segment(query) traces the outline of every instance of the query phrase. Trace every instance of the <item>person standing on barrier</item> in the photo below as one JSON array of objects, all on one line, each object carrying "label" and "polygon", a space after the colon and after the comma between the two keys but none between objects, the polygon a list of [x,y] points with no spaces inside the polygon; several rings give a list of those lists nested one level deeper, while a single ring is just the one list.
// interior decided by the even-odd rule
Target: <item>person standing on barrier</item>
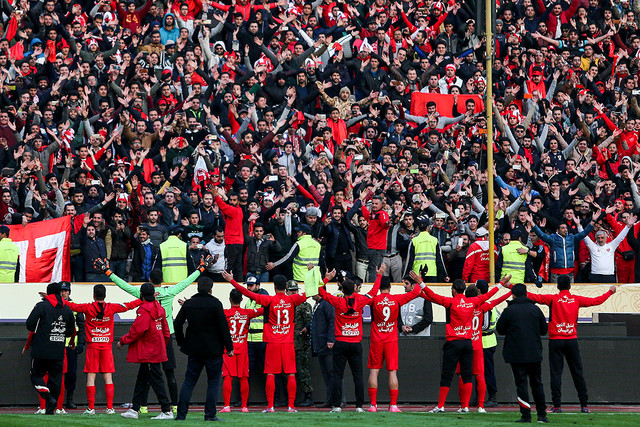
[{"label": "person standing on barrier", "polygon": [[617,286],[611,286],[607,292],[595,298],[589,298],[570,293],[571,281],[567,275],[563,275],[558,278],[557,287],[560,292],[556,294],[528,294],[529,299],[539,304],[548,305],[550,313],[549,326],[549,358],[553,407],[549,412],[562,413],[561,396],[562,374],[564,367],[564,360],[566,359],[579,399],[582,413],[589,413],[587,388],[583,372],[583,367],[577,337],[577,326],[579,310],[582,307],[589,307],[599,305],[603,303],[616,292]]},{"label": "person standing on barrier", "polygon": [[529,381],[535,403],[538,417],[538,423],[549,423],[547,418],[544,391],[541,376],[542,346],[541,336],[547,335],[547,323],[542,312],[527,295],[525,284],[514,284],[511,290],[514,297],[498,320],[496,327],[497,332],[501,335],[505,335],[505,341],[503,349],[503,355],[505,362],[511,364],[517,391],[517,399],[520,407],[521,417],[517,422],[531,423],[531,406],[529,402],[528,383]]}]

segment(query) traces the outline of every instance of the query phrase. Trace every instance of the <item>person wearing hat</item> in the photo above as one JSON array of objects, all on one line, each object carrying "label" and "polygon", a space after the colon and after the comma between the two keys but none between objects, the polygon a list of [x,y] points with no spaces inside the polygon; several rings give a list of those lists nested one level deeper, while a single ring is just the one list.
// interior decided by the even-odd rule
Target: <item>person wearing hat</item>
[{"label": "person wearing hat", "polygon": [[431,225],[429,219],[425,216],[418,218],[418,225],[421,231],[417,236],[413,238],[409,244],[404,276],[406,276],[412,271],[418,273],[425,267],[428,269],[424,280],[429,283],[435,283],[449,280],[448,275],[438,240],[428,232]]},{"label": "person wearing hat", "polygon": [[19,282],[20,275],[19,252],[18,246],[9,238],[10,232],[9,226],[4,225],[0,225],[0,283],[10,283]]},{"label": "person wearing hat", "polygon": [[455,64],[451,63],[445,66],[445,74],[438,82],[440,93],[448,94],[451,87],[454,86],[461,88],[463,87],[463,81],[460,77],[456,76],[457,68]]},{"label": "person wearing hat", "polygon": [[270,262],[266,264],[266,269],[270,271],[282,264],[287,263],[292,263],[293,279],[300,282],[304,281],[307,270],[307,266],[310,262],[315,265],[319,265],[319,260],[321,247],[320,243],[311,236],[312,232],[311,227],[305,224],[301,224],[293,230],[296,232],[297,239],[296,243],[292,246],[290,251],[282,258],[274,262]]},{"label": "person wearing hat", "polygon": [[195,271],[195,266],[187,264],[193,264],[192,258],[188,254],[188,244],[181,240],[183,233],[183,228],[176,226],[172,226],[169,231],[169,236],[167,240],[160,244],[156,265],[160,265],[162,269],[162,274],[164,278],[164,282],[174,283],[178,282],[188,275],[188,271]]},{"label": "person wearing hat", "polygon": [[166,347],[170,342],[170,332],[165,310],[155,298],[156,287],[148,282],[142,285],[139,290],[140,298],[143,302],[137,310],[135,319],[128,333],[119,339],[117,346],[120,350],[124,345],[128,345],[127,362],[140,364],[135,384],[131,409],[121,414],[125,418],[137,419],[140,408],[146,399],[145,393],[147,386],[151,385],[161,406],[161,412],[158,416],[151,418],[161,420],[174,418],[162,375],[161,364],[168,360]]},{"label": "person wearing hat", "polygon": [[[74,318],[71,309],[64,304],[60,294],[60,284],[56,282],[47,286],[46,297],[33,308],[26,321],[26,328],[30,333],[30,337],[23,351],[31,348],[31,355],[32,359],[30,373],[31,383],[45,403],[45,413],[52,416],[55,412],[56,406],[61,387],[65,354],[65,344],[66,338],[72,336],[74,329]],[[45,384],[44,375],[48,375],[48,379]]]},{"label": "person wearing hat", "polygon": [[517,228],[510,233],[511,241],[506,245],[502,247],[497,259],[496,268],[496,275],[499,276],[510,274],[514,283],[525,283],[526,264],[529,250],[524,244],[528,240],[528,235],[523,235]]},{"label": "person wearing hat", "polygon": [[[309,407],[313,405],[312,393],[313,391],[310,369],[311,349],[311,338],[312,306],[306,301],[296,307],[294,321],[295,325],[294,334],[294,347],[296,355],[296,375],[299,389],[304,393],[304,400],[296,405],[303,407]],[[294,280],[289,280],[287,283],[287,289],[286,291],[288,295],[297,295],[299,291],[298,283]]]},{"label": "person wearing hat", "polygon": [[[56,413],[65,413],[63,407],[63,401],[67,409],[76,409],[77,407],[73,400],[74,393],[76,388],[78,355],[83,353],[86,344],[85,331],[85,316],[72,308],[74,317],[75,337],[67,338],[65,356],[67,361],[66,368],[63,377],[63,385],[61,391],[61,396],[58,402]],[[60,294],[62,299],[66,304],[71,301],[70,295],[71,293],[71,283],[67,281],[60,281]],[[63,400],[65,390],[67,395],[66,401]]]}]

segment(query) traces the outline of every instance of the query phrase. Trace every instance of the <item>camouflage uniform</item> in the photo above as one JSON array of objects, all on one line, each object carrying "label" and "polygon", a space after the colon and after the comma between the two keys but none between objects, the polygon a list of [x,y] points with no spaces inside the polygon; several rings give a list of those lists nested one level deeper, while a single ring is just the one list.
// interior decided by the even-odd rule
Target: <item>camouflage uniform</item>
[{"label": "camouflage uniform", "polygon": [[296,307],[295,314],[294,344],[296,356],[297,379],[299,383],[299,386],[304,393],[311,393],[313,389],[311,379],[309,366],[311,357],[311,344],[310,333],[309,329],[305,335],[300,335],[301,330],[306,327],[308,330],[312,319],[312,306],[307,302]]}]

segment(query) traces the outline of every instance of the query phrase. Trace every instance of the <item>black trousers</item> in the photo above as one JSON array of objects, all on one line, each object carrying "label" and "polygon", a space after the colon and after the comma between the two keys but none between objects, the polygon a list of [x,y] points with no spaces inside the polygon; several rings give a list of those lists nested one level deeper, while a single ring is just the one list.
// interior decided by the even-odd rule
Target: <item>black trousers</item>
[{"label": "black trousers", "polygon": [[[174,337],[172,334],[166,347],[168,360],[161,363],[165,376],[172,406],[178,406],[178,392],[177,383],[175,375],[176,362],[173,344]],[[150,385],[148,382],[145,387],[144,398],[140,405],[147,406],[148,396]]]},{"label": "black trousers", "polygon": [[541,378],[541,361],[535,363],[511,364],[517,391],[517,397],[522,417],[526,419],[531,419],[531,407],[529,401],[528,384],[529,382],[536,407],[538,417],[546,415],[545,395]]},{"label": "black trousers", "polygon": [[189,356],[184,381],[181,388],[176,419],[185,419],[188,411],[193,391],[203,369],[206,368],[207,378],[207,388],[205,406],[205,420],[212,420],[215,418],[220,376],[222,371],[223,360],[222,356],[212,357],[199,357]]},{"label": "black trousers", "polygon": [[[64,360],[57,360],[36,358],[32,358],[32,362],[30,372],[30,380],[35,389],[46,402],[46,414],[53,414],[56,408],[57,399],[59,395],[62,382]],[[44,377],[48,373],[48,380],[45,384]]]},{"label": "black trousers", "polygon": [[471,383],[473,378],[472,372],[473,364],[473,353],[472,342],[469,340],[458,340],[446,341],[443,347],[443,357],[440,387],[450,387],[454,375],[458,364],[460,364],[460,375],[464,383]]},{"label": "black trousers", "polygon": [[334,387],[333,351],[327,348],[322,350],[317,356],[320,367],[321,374],[322,374],[326,389],[326,395],[325,402],[333,402],[332,396]]},{"label": "black trousers", "polygon": [[77,349],[73,349],[69,347],[66,348],[67,366],[67,372],[64,376],[65,389],[68,396],[72,396],[76,388],[77,376],[77,362],[78,356]]},{"label": "black trousers", "polygon": [[578,343],[577,339],[554,339],[549,341],[549,355],[551,386],[552,400],[554,407],[561,407],[561,396],[562,376],[564,365],[564,359],[566,359],[579,399],[581,406],[587,406],[588,402],[588,396],[586,382],[583,373],[583,367]]},{"label": "black trousers", "polygon": [[327,267],[327,271],[334,269],[338,272],[342,270],[352,273],[352,260],[350,252],[345,254],[337,254],[333,257],[327,256],[326,261]]},{"label": "black trousers", "polygon": [[497,393],[497,384],[495,374],[494,356],[496,347],[492,347],[483,349],[484,361],[484,373],[486,385],[487,393],[489,396]]},{"label": "black trousers", "polygon": [[243,267],[244,246],[241,244],[226,244],[227,256],[227,271],[232,271],[235,280],[240,282],[244,280]]},{"label": "black trousers", "polygon": [[379,249],[368,249],[367,254],[368,260],[369,262],[367,270],[367,276],[366,281],[374,283],[377,275],[376,271],[381,265],[383,261],[385,250]]},{"label": "black trousers", "polygon": [[134,389],[132,409],[139,412],[141,405],[146,402],[149,384],[156,395],[161,406],[162,412],[171,412],[171,407],[166,390],[162,373],[161,363],[141,363],[138,372]]},{"label": "black trousers", "polygon": [[362,407],[364,403],[364,388],[363,377],[362,354],[362,346],[360,342],[354,343],[336,341],[333,350],[333,366],[334,374],[332,404],[335,407],[341,407],[343,392],[342,382],[346,365],[348,363],[352,373],[354,383],[356,399],[356,407]]},{"label": "black trousers", "polygon": [[611,275],[595,274],[590,274],[589,279],[590,283],[616,283],[616,278],[615,274]]}]

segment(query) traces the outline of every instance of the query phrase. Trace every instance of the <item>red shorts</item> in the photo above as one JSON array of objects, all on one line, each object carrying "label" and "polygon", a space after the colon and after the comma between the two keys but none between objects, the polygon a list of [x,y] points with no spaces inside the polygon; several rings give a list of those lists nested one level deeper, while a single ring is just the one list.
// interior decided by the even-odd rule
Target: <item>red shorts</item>
[{"label": "red shorts", "polygon": [[293,343],[266,343],[266,349],[264,371],[265,374],[278,374],[282,373],[289,374],[296,374],[296,361],[294,345]]},{"label": "red shorts", "polygon": [[370,344],[367,369],[381,369],[383,365],[383,359],[386,363],[386,367],[387,371],[397,371],[399,363],[398,360],[398,341],[390,342],[377,342],[371,341]]},{"label": "red shorts", "polygon": [[87,346],[86,352],[84,373],[115,373],[115,368],[112,349],[110,348],[99,348],[92,346]]},{"label": "red shorts", "polygon": [[248,352],[238,353],[234,352],[234,356],[230,357],[225,353],[223,356],[223,377],[240,377],[249,378],[249,361]]},{"label": "red shorts", "polygon": [[[484,354],[482,349],[474,349],[473,351],[472,374],[476,376],[480,375],[484,377]],[[457,365],[456,373],[459,374],[460,372],[460,364]]]}]

